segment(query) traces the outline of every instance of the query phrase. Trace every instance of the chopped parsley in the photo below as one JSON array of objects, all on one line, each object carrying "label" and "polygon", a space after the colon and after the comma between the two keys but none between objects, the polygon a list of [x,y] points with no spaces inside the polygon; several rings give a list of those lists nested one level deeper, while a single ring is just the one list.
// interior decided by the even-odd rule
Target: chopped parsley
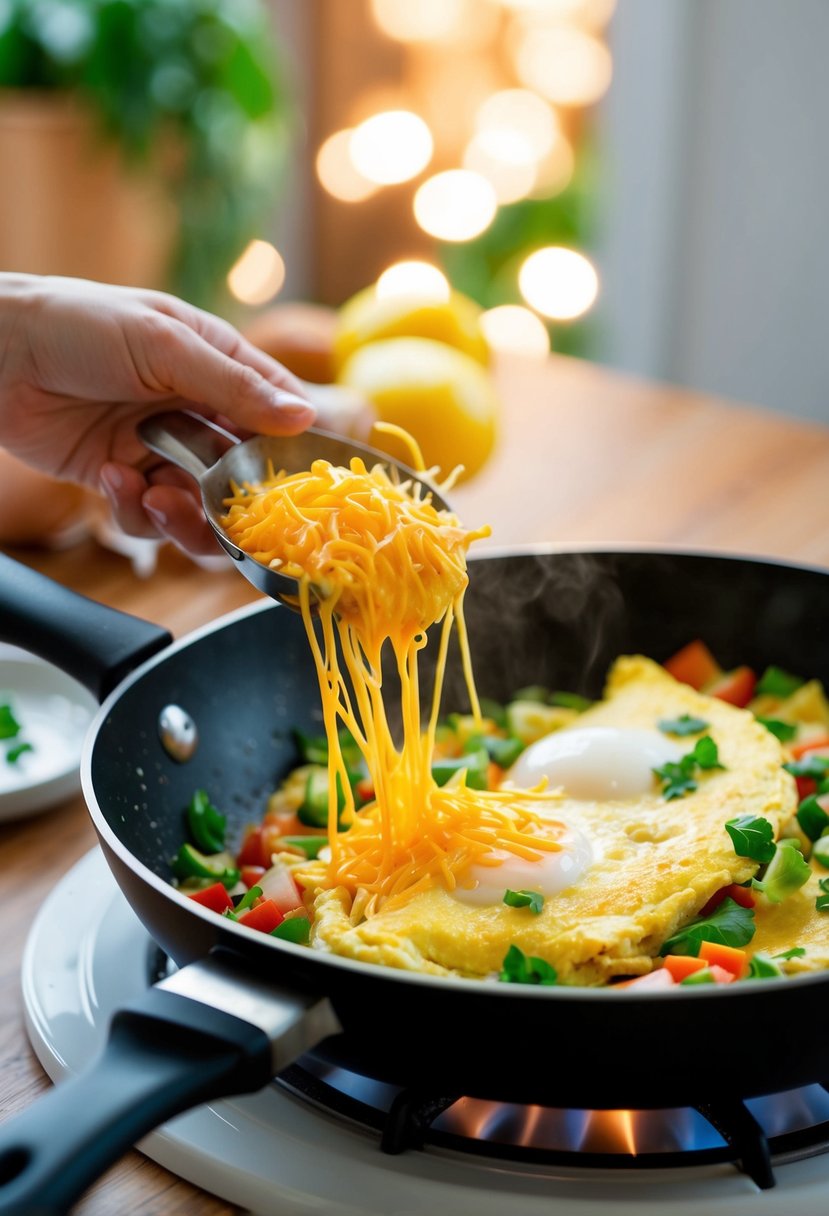
[{"label": "chopped parsley", "polygon": [[761,952],[756,952],[749,962],[749,968],[747,978],[757,978],[761,979],[778,978],[782,977],[783,973],[781,969],[774,960]]},{"label": "chopped parsley", "polygon": [[803,800],[799,805],[796,815],[798,823],[805,834],[812,841],[818,840],[829,825],[829,816],[820,804],[817,794],[812,794]]},{"label": "chopped parsley", "polygon": [[6,760],[8,764],[14,764],[18,761],[19,757],[25,753],[34,751],[33,745],[25,740],[9,748],[6,754]]},{"label": "chopped parsley", "polygon": [[525,890],[517,891],[507,888],[503,897],[503,903],[511,907],[518,908],[528,907],[534,915],[540,914],[544,905],[544,897],[541,893]]},{"label": "chopped parsley", "polygon": [[557,974],[555,968],[540,958],[526,956],[517,946],[511,944],[504,958],[499,978],[501,982],[530,984],[544,986],[554,986],[557,982]]},{"label": "chopped parsley", "polygon": [[696,778],[698,770],[708,770],[725,767],[719,762],[717,743],[708,735],[699,739],[692,750],[677,762],[669,762],[653,771],[663,784],[662,792],[666,800],[676,799],[697,789],[698,785]]},{"label": "chopped parsley", "polygon": [[822,894],[817,897],[815,906],[817,911],[824,911],[829,910],[829,878],[824,878],[819,880],[819,886]]},{"label": "chopped parsley", "polygon": [[801,759],[785,763],[782,767],[794,777],[809,778],[819,781],[829,775],[829,756],[809,755]]},{"label": "chopped parsley", "polygon": [[579,694],[560,690],[551,692],[548,699],[549,705],[573,709],[580,713],[589,708],[592,704],[591,700]]},{"label": "chopped parsley", "polygon": [[795,676],[776,666],[768,666],[760,678],[755,689],[755,695],[769,695],[785,700],[801,687],[805,682],[802,678]]},{"label": "chopped parsley", "polygon": [[763,817],[747,814],[725,822],[725,828],[732,840],[736,855],[765,864],[771,861],[776,849],[771,822]]},{"label": "chopped parsley", "polygon": [[0,704],[0,739],[9,739],[17,737],[22,727],[15,717],[11,707],[7,702]]},{"label": "chopped parsley", "polygon": [[739,948],[746,945],[752,938],[755,932],[753,908],[744,908],[730,897],[726,897],[711,914],[705,917],[699,917],[682,928],[665,941],[660,951],[661,956],[673,953],[682,953],[698,955],[700,945],[704,940]]},{"label": "chopped parsley", "polygon": [[794,947],[779,953],[773,956],[774,959],[787,960],[804,957],[806,953],[805,947]]},{"label": "chopped parsley", "polygon": [[709,722],[685,713],[676,718],[659,720],[658,727],[663,733],[681,736],[686,736],[699,733],[708,728]]},{"label": "chopped parsley", "polygon": [[786,743],[794,739],[797,733],[797,725],[777,719],[757,715],[757,721],[782,742]]}]

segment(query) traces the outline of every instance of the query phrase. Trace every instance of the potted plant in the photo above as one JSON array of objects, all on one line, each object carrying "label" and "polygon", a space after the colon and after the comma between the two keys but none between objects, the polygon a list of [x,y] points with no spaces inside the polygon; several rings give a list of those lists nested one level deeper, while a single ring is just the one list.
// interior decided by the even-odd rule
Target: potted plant
[{"label": "potted plant", "polygon": [[287,142],[288,116],[282,77],[266,12],[259,0],[6,0],[0,8],[0,266],[9,269],[71,274],[167,288],[202,306],[221,309],[226,272],[258,228],[274,201]]}]

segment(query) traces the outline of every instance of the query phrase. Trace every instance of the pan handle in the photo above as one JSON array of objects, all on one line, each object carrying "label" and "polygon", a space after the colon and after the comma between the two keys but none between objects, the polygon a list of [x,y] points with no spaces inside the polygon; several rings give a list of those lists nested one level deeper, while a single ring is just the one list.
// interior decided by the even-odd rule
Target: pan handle
[{"label": "pan handle", "polygon": [[172,639],[169,633],[155,625],[86,598],[0,553],[0,636],[3,640],[20,646],[57,666],[80,682],[101,700],[132,670],[147,658],[168,646]]},{"label": "pan handle", "polygon": [[218,948],[204,959],[188,966],[145,993],[140,1000],[114,1014],[106,1047],[86,1072],[60,1084],[16,1118],[0,1127],[0,1216],[63,1216],[97,1178],[140,1138],[170,1118],[202,1102],[227,1095],[254,1092],[305,1051],[341,1029],[328,999],[277,988],[259,979],[239,956]]}]

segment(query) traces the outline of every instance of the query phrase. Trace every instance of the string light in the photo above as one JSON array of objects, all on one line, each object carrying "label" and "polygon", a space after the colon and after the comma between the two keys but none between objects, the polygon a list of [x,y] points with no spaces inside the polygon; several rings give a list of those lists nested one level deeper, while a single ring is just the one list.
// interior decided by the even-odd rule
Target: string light
[{"label": "string light", "polygon": [[267,302],[277,295],[284,283],[286,271],[284,260],[276,248],[269,241],[252,240],[227,275],[227,285],[233,296],[241,302],[250,305],[259,305]]},{"label": "string light", "polygon": [[451,294],[450,284],[441,270],[430,263],[418,260],[406,260],[391,265],[378,278],[375,290],[378,298],[387,299],[400,296],[417,297],[440,303],[448,302]]},{"label": "string light", "polygon": [[410,111],[396,110],[373,115],[353,130],[350,140],[350,154],[353,165],[361,176],[376,184],[385,185],[401,183],[414,177],[424,169],[432,157],[433,141],[429,128],[422,118]]},{"label": "string light", "polygon": [[440,41],[450,39],[461,31],[468,13],[468,4],[464,0],[372,0],[371,7],[374,18],[380,29],[388,36],[401,42],[421,42]]},{"label": "string light", "polygon": [[447,170],[430,178],[419,187],[414,198],[414,212],[417,223],[428,234],[445,241],[461,242],[473,239],[489,227],[497,211],[497,199],[494,188],[488,180],[480,174],[466,169]]},{"label": "string light", "polygon": [[572,320],[588,311],[598,295],[598,276],[592,264],[583,254],[563,247],[549,246],[532,253],[522,264],[518,278],[521,294],[529,305],[544,316],[559,320]]},{"label": "string light", "polygon": [[498,204],[510,204],[528,196],[536,184],[537,172],[529,143],[518,133],[512,135],[505,131],[480,133],[471,140],[464,152],[463,161],[464,168],[477,172],[491,182]]},{"label": "string light", "polygon": [[365,200],[375,193],[376,185],[357,170],[351,156],[351,140],[353,132],[349,127],[330,135],[319,148],[316,159],[316,172],[321,183],[329,194],[344,202],[355,203]]},{"label": "string light", "polygon": [[519,39],[515,57],[516,72],[523,83],[558,105],[567,106],[584,106],[596,103],[608,89],[612,75],[612,60],[607,46],[595,36],[580,29],[563,26],[538,27],[533,26],[523,32]]},{"label": "string light", "polygon": [[500,141],[507,137],[514,137],[516,150],[513,154],[513,159],[542,160],[550,151],[559,131],[559,126],[555,113],[546,101],[530,90],[517,88],[498,91],[487,98],[478,110],[475,121],[476,131],[486,148],[491,140]]},{"label": "string light", "polygon": [[535,313],[519,305],[504,305],[486,311],[481,315],[480,324],[488,343],[493,350],[504,353],[515,354],[540,359],[546,358],[550,349],[549,335],[544,324]]}]

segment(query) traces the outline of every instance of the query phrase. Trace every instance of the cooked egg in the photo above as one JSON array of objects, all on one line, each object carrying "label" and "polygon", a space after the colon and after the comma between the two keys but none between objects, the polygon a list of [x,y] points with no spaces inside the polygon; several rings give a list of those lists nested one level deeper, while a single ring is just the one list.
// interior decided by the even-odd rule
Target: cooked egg
[{"label": "cooked egg", "polygon": [[654,769],[672,761],[677,761],[683,753],[683,747],[656,729],[604,726],[582,726],[558,731],[539,740],[524,751],[508,773],[508,783],[520,788],[531,788],[546,778],[551,787],[561,787],[566,795],[573,798],[599,801],[631,798],[652,793],[657,787]]},{"label": "cooked egg", "polygon": [[[505,856],[500,866],[482,867],[472,876],[479,886],[459,895],[437,885],[412,897],[409,902],[353,924],[350,901],[341,889],[317,891],[312,945],[357,959],[434,974],[485,977],[497,974],[511,944],[555,967],[560,983],[596,985],[618,976],[650,972],[666,937],[695,916],[720,887],[752,878],[758,863],[736,855],[724,822],[741,814],[764,815],[776,833],[798,805],[794,781],[782,768],[783,753],[779,741],[747,711],[706,696],[674,680],[661,666],[641,656],[619,658],[611,670],[603,699],[552,738],[539,741],[537,755],[554,759],[547,774],[551,787],[547,814],[566,827],[560,852],[526,864]],[[698,789],[668,802],[650,768],[691,751],[697,738],[659,738],[658,721],[686,714],[705,720],[706,731],[717,743],[723,768],[698,773]],[[546,898],[539,914],[502,903],[505,888],[540,891]],[[536,786],[542,771],[533,761],[527,781]],[[511,774],[513,781],[524,771],[516,765]]]}]

